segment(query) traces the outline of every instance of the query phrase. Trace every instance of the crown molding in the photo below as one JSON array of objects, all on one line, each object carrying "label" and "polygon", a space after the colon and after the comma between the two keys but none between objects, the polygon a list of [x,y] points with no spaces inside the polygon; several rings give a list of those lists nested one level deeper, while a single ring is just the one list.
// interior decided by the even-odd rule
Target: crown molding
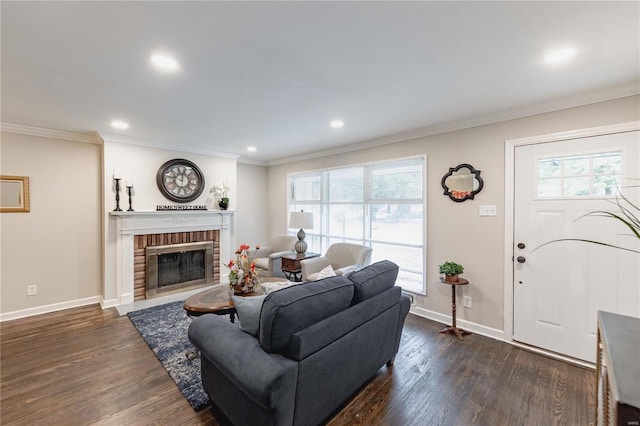
[{"label": "crown molding", "polygon": [[520,107],[481,115],[451,122],[437,124],[413,130],[354,143],[331,149],[318,151],[307,154],[279,159],[266,162],[266,166],[272,166],[307,160],[346,153],[430,136],[522,118],[617,99],[640,94],[640,80],[631,82],[602,89],[583,93],[576,95],[528,105]]},{"label": "crown molding", "polygon": [[97,132],[75,132],[49,129],[30,126],[3,122],[4,123],[0,123],[0,131],[10,133],[41,137],[78,142],[94,144],[102,144],[102,139]]},{"label": "crown molding", "polygon": [[166,145],[149,143],[138,139],[126,138],[119,135],[104,133],[100,133],[100,135],[104,141],[109,142],[140,146],[141,147],[175,151],[179,152],[203,155],[226,158],[237,160],[240,156],[237,154],[232,154],[221,152],[204,149],[197,147],[182,145]]}]

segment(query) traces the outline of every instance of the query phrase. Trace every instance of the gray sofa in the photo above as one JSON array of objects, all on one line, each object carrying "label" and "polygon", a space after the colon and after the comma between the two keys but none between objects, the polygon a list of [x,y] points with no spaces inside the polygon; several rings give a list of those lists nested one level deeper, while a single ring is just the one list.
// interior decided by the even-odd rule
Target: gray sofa
[{"label": "gray sofa", "polygon": [[203,386],[209,397],[231,422],[238,425],[315,425],[327,420],[334,413],[385,364],[391,366],[398,350],[403,325],[410,306],[409,300],[395,284],[398,268],[393,262],[381,261],[345,277],[339,276],[293,286],[269,294],[262,303],[257,337],[247,333],[224,317],[206,314],[195,319],[189,329],[189,339],[201,352]]}]

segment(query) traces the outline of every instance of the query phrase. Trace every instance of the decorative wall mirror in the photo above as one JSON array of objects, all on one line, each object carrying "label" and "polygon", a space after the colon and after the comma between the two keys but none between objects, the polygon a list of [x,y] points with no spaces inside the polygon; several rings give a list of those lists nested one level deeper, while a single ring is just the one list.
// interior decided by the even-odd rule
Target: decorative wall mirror
[{"label": "decorative wall mirror", "polygon": [[474,169],[470,164],[461,164],[454,168],[449,168],[449,172],[442,177],[441,184],[444,190],[444,195],[448,195],[450,199],[456,202],[462,202],[468,199],[473,199],[477,193],[481,191],[483,187],[483,181],[480,175],[481,171]]},{"label": "decorative wall mirror", "polygon": [[21,176],[12,176],[0,175],[0,212],[30,212],[29,186],[29,178]]}]

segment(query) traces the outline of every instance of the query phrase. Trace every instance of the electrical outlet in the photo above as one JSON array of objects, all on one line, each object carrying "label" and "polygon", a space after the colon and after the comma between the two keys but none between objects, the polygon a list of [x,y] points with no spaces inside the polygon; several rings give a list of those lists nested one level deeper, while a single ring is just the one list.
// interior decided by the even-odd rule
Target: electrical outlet
[{"label": "electrical outlet", "polygon": [[466,308],[472,308],[472,298],[469,296],[463,296],[463,306]]},{"label": "electrical outlet", "polygon": [[495,205],[480,205],[479,208],[479,216],[497,216],[497,206]]},{"label": "electrical outlet", "polygon": [[33,284],[35,285],[28,285],[27,288],[27,296],[32,296],[37,295],[37,285]]}]

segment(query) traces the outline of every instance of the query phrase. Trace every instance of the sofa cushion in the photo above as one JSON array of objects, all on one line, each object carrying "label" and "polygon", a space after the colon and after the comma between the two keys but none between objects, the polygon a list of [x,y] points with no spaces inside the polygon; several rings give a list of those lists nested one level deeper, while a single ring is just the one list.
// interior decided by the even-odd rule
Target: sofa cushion
[{"label": "sofa cushion", "polygon": [[264,301],[260,318],[259,342],[265,351],[281,353],[286,356],[289,349],[292,334],[341,311],[349,307],[353,298],[354,286],[348,279],[337,276],[318,281],[306,283],[290,287],[267,295]]},{"label": "sofa cushion", "polygon": [[398,265],[388,260],[377,262],[349,275],[348,279],[354,283],[354,293],[352,305],[378,294],[394,286],[398,273]]},{"label": "sofa cushion", "polygon": [[259,326],[259,322],[261,310],[266,295],[254,296],[238,296],[232,295],[231,299],[233,302],[240,321],[240,328],[244,331],[252,335],[257,337]]}]

